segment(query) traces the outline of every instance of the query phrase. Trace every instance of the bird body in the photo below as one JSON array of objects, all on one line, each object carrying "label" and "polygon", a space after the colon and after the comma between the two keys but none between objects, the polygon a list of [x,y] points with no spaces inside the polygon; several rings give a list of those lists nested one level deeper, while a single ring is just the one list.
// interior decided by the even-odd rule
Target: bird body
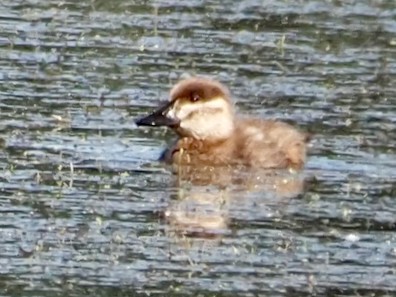
[{"label": "bird body", "polygon": [[160,159],[173,165],[212,166],[226,166],[241,165],[254,168],[277,169],[286,168],[301,169],[304,165],[306,158],[306,144],[308,140],[308,136],[286,123],[279,121],[240,117],[235,114],[234,107],[228,89],[216,80],[198,77],[192,77],[179,82],[171,89],[169,102],[153,113],[136,121],[136,125],[157,126],[167,126],[174,130],[179,137],[175,144],[166,150]]}]

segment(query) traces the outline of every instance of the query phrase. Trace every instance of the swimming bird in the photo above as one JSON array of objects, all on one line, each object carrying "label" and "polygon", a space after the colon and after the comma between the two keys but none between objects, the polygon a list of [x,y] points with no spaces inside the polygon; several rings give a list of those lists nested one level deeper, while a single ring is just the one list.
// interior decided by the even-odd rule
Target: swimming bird
[{"label": "swimming bird", "polygon": [[307,143],[309,139],[308,134],[302,132],[287,123],[275,120],[244,117],[236,114],[229,89],[217,80],[201,77],[191,77],[180,81],[171,90],[168,102],[152,113],[136,121],[137,126],[166,126],[175,131],[179,138],[175,143],[162,154],[161,160],[174,165],[211,166],[236,166],[240,165],[253,168],[276,169],[302,169],[306,160]]}]

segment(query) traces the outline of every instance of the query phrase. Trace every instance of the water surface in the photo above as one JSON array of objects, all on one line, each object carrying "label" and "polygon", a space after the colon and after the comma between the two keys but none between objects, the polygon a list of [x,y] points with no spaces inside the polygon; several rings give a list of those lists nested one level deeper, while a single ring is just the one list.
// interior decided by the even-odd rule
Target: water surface
[{"label": "water surface", "polygon": [[[232,1],[15,1],[5,0],[0,5],[0,213],[0,292],[5,296],[161,295],[244,296],[383,296],[396,294],[396,148],[396,2],[383,0],[339,1],[260,1],[256,0]],[[172,132],[161,129],[136,128],[133,119],[148,112],[166,98],[170,86],[187,73],[216,77],[231,88],[239,112],[253,116],[285,120],[314,135],[307,167],[302,174],[266,177],[244,176],[243,183],[220,187],[214,183],[195,184],[181,181],[155,159],[173,136]]]}]

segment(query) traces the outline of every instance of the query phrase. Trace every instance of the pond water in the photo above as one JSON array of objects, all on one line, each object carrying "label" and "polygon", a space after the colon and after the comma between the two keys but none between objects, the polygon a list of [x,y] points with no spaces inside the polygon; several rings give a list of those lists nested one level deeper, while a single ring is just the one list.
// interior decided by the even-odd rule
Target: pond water
[{"label": "pond water", "polygon": [[[106,1],[4,0],[0,5],[0,290],[2,296],[305,296],[382,296],[396,294],[396,3],[386,0],[254,0]],[[165,129],[136,128],[133,120],[148,112],[166,98],[171,85],[187,73],[215,77],[231,88],[239,112],[252,116],[285,120],[313,134],[307,166],[299,175],[243,176],[241,183],[220,187],[213,182],[197,183],[184,181],[173,174],[170,169],[156,161],[161,151],[175,136]]]}]

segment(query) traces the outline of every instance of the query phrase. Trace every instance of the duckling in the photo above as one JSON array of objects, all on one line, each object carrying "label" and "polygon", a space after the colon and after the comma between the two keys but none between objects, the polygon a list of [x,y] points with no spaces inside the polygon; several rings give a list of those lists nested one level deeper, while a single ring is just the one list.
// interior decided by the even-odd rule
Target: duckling
[{"label": "duckling", "polygon": [[190,77],[179,82],[170,90],[170,101],[151,114],[136,121],[137,126],[167,126],[174,130],[179,137],[177,141],[161,155],[161,160],[174,165],[211,166],[231,166],[240,165],[253,168],[276,169],[302,169],[306,159],[307,143],[309,139],[308,135],[299,131],[290,125],[280,121],[241,117],[236,115],[228,88],[216,80],[200,77]]}]

